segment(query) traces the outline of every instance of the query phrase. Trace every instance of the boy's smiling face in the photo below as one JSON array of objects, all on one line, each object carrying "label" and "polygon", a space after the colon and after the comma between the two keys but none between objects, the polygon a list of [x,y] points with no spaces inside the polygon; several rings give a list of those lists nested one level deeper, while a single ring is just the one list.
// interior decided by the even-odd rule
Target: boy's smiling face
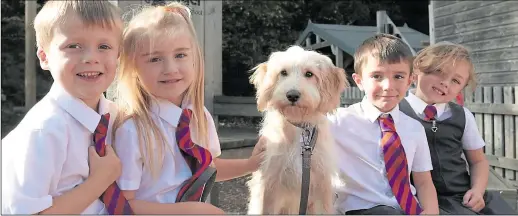
[{"label": "boy's smiling face", "polygon": [[467,84],[469,76],[470,65],[465,61],[458,61],[456,65],[448,64],[444,64],[440,71],[436,71],[425,73],[417,69],[416,68],[417,82],[417,86],[415,95],[420,98],[428,104],[445,103],[452,101],[462,90]]},{"label": "boy's smiling face", "polygon": [[411,82],[410,75],[410,67],[409,63],[403,60],[399,62],[391,64],[381,62],[376,58],[369,56],[361,71],[361,75],[357,74],[353,74],[353,79],[361,90],[365,91],[366,96],[369,101],[382,112],[389,112],[404,98]]},{"label": "boy's smiling face", "polygon": [[78,16],[71,16],[66,22],[57,24],[53,31],[53,37],[46,49],[42,47],[38,47],[38,56],[42,69],[50,71],[54,80],[60,84],[69,94],[82,100],[91,108],[96,109],[99,98],[103,92],[105,92],[114,79],[117,66],[121,33],[119,29],[114,26],[110,29],[99,26],[87,26],[80,20]]}]

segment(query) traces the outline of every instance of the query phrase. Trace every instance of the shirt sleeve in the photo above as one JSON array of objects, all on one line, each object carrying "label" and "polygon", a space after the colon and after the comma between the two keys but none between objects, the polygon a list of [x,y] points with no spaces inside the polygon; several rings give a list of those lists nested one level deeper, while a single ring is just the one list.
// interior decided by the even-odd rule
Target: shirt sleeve
[{"label": "shirt sleeve", "polygon": [[[336,131],[339,130],[338,128],[340,124],[340,120],[346,119],[343,117],[344,113],[345,112],[346,112],[345,108],[337,108],[337,109],[334,113],[330,113],[326,115],[329,125],[330,130],[333,137],[336,139],[337,137]],[[340,116],[341,114],[342,116]],[[343,118],[340,118],[341,117]]]},{"label": "shirt sleeve", "polygon": [[35,129],[27,132],[19,133],[2,141],[2,150],[6,152],[2,156],[2,213],[9,214],[36,214],[52,206],[53,199],[49,192],[56,190],[59,178],[67,153],[67,142],[68,138],[64,136],[66,129],[54,126],[47,129]]},{"label": "shirt sleeve", "polygon": [[412,171],[415,172],[422,172],[429,171],[433,169],[427,138],[424,128],[421,124],[417,122],[416,127],[415,127],[417,131],[416,132],[417,141],[416,143],[417,145],[412,166]]},{"label": "shirt sleeve", "polygon": [[140,151],[139,143],[134,122],[128,119],[121,127],[117,129],[115,135],[114,148],[121,162],[122,168],[121,175],[117,181],[118,184],[121,190],[135,190],[139,189],[142,177],[143,171],[143,164],[142,155]]},{"label": "shirt sleeve", "polygon": [[208,146],[209,150],[211,153],[213,158],[218,158],[221,154],[221,150],[219,138],[216,128],[215,123],[209,111],[205,108],[204,109],[205,114],[207,121],[208,132],[209,138],[209,142]]},{"label": "shirt sleeve", "polygon": [[462,107],[464,108],[465,118],[466,119],[464,131],[461,141],[463,146],[463,149],[468,150],[474,150],[479,149],[485,146],[485,143],[480,134],[474,117],[470,110],[469,111],[466,107]]}]

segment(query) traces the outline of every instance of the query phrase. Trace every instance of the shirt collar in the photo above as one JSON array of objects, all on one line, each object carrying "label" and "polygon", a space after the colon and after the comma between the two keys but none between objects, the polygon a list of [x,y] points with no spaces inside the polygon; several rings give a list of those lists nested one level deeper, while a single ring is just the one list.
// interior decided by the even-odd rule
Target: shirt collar
[{"label": "shirt collar", "polygon": [[[364,96],[364,97],[360,103],[363,110],[363,115],[372,123],[376,122],[376,121],[380,115],[384,114],[386,113],[383,113],[368,100],[366,96]],[[399,120],[399,105],[398,105],[386,114],[390,114],[396,124]]]},{"label": "shirt collar", "polygon": [[[58,106],[63,109],[92,133],[93,133],[97,127],[101,117],[101,115],[96,111],[87,106],[83,101],[71,95],[62,87],[58,84],[54,83],[49,91],[48,95],[55,100]],[[114,105],[111,101],[107,100],[101,93],[99,104],[99,110],[101,114],[107,113],[114,109],[111,107]]]},{"label": "shirt collar", "polygon": [[177,127],[182,112],[182,108],[181,108],[170,102],[166,100],[162,99],[156,99],[151,101],[151,111],[167,122],[171,125],[175,127]]},{"label": "shirt collar", "polygon": [[[409,93],[406,98],[411,107],[419,114],[423,116],[425,108],[429,105],[421,99],[415,95],[415,89],[413,89],[409,90]],[[436,104],[432,105],[435,106],[437,111],[437,117],[440,117],[444,112],[446,108],[447,103],[438,103],[440,104]]]}]

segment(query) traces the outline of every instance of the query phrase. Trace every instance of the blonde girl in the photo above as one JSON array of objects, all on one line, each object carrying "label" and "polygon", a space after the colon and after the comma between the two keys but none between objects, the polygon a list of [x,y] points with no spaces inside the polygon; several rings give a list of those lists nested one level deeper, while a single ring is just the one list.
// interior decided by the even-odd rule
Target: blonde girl
[{"label": "blonde girl", "polygon": [[[416,89],[410,91],[408,96],[400,104],[400,110],[409,116],[421,122],[425,129],[427,136],[433,168],[431,175],[437,192],[440,214],[457,214],[461,215],[478,214],[517,214],[506,203],[499,194],[486,191],[488,178],[489,166],[483,150],[485,143],[479,132],[473,114],[466,108],[452,102],[461,91],[468,86],[475,87],[476,83],[476,74],[470,53],[463,45],[447,42],[439,42],[420,51],[414,60],[413,69],[415,75]],[[469,168],[463,158],[463,153],[469,165]]]},{"label": "blonde girl", "polygon": [[196,36],[189,9],[181,4],[175,2],[164,6],[146,6],[130,20],[123,34],[123,42],[116,91],[117,104],[120,110],[114,124],[114,146],[122,164],[122,173],[117,182],[136,214],[223,214],[222,210],[203,202],[182,202],[178,198],[185,185],[189,182],[194,173],[184,158],[184,151],[179,146],[182,141],[177,142],[177,134],[184,134],[181,130],[184,110],[190,110],[192,117],[189,126],[192,140],[197,146],[202,147],[213,159],[204,160],[217,168],[216,182],[246,175],[257,169],[262,156],[261,145],[257,145],[249,159],[222,159],[216,158],[221,154],[220,145],[213,119],[204,106],[204,70],[203,57]]}]

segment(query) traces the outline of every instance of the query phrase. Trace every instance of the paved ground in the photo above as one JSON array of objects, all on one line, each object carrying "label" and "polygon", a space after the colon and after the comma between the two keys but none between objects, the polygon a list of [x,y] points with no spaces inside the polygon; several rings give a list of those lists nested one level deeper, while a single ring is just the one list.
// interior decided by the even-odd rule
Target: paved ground
[{"label": "paved ground", "polygon": [[[215,205],[223,209],[228,214],[246,214],[249,194],[246,184],[250,177],[249,175],[243,177],[219,183],[216,184],[212,192],[218,199],[211,202],[215,204]],[[237,128],[221,127],[218,130],[222,151],[221,158],[240,158],[244,159],[249,157],[257,141],[257,130],[250,127],[242,127]]]},{"label": "paved ground", "polygon": [[[249,194],[246,184],[250,176],[250,175],[220,183],[217,183],[215,188],[213,190],[213,194],[217,190],[219,190],[219,198],[215,204],[229,214],[247,214],[247,206]],[[254,147],[245,147],[247,148],[235,149],[223,150],[221,158],[247,158],[251,153]]]}]

